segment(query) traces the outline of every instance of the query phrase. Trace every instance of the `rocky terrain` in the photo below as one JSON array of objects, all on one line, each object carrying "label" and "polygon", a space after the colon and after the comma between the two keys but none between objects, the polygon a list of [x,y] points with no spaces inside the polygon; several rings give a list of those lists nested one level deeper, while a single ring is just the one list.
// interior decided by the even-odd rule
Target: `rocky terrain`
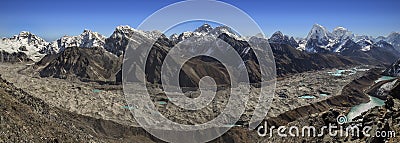
[{"label": "rocky terrain", "polygon": [[[392,88],[385,102],[385,105],[372,108],[362,114],[351,121],[345,122],[343,125],[338,123],[337,116],[344,115],[349,111],[347,107],[342,105],[338,106],[329,106],[324,111],[316,112],[315,107],[318,107],[318,104],[300,110],[291,110],[283,116],[275,121],[273,120],[267,120],[268,126],[279,125],[287,126],[287,129],[292,126],[300,128],[299,135],[297,136],[288,136],[286,137],[278,136],[278,133],[275,129],[272,133],[272,137],[267,136],[264,138],[264,142],[365,142],[369,143],[392,142],[399,142],[398,132],[400,131],[399,124],[400,118],[399,114],[400,100],[398,97],[398,86],[397,89]],[[380,74],[379,70],[371,72],[347,85],[344,89],[349,92],[342,92],[342,94],[347,96],[347,98],[354,98],[350,95],[360,95],[367,97],[365,91],[368,91]],[[307,130],[303,131],[301,127],[308,127],[313,126],[316,130],[315,134],[307,132]],[[354,134],[351,130],[346,135],[346,130],[348,127],[360,129],[355,131]],[[367,136],[361,131],[366,127],[370,127],[370,130],[364,130],[371,136]],[[328,129],[328,125],[335,126],[330,132]],[[281,122],[288,119],[288,117],[292,117],[289,122]],[[283,133],[289,134],[288,129]],[[350,92],[352,91],[356,91],[360,93]],[[301,112],[303,116],[298,116]],[[303,132],[306,136],[301,136]],[[360,82],[365,84],[359,85]],[[352,100],[344,100],[348,102]],[[329,105],[325,102],[325,106]],[[296,134],[296,130],[292,133]],[[271,131],[266,135],[270,135]],[[324,125],[327,128],[323,128]],[[330,135],[331,132],[334,135]]]},{"label": "rocky terrain", "polygon": [[[138,126],[128,110],[133,107],[126,105],[120,85],[101,85],[95,82],[83,82],[79,80],[73,81],[55,78],[41,78],[40,76],[23,72],[27,65],[21,64],[6,64],[1,67],[2,77],[8,80],[31,95],[44,101],[51,107],[62,109],[72,113],[75,113],[93,118],[109,120],[125,126]],[[287,111],[295,110],[309,106],[314,106],[313,103],[318,103],[340,95],[342,88],[354,79],[360,77],[366,71],[360,70],[352,74],[348,72],[340,76],[331,75],[337,70],[327,70],[323,71],[309,72],[292,75],[287,78],[283,78],[278,80],[276,93],[277,95],[271,105],[271,109],[268,113],[269,117],[280,117],[286,114]],[[154,94],[154,103],[162,101],[168,103],[156,105],[164,115],[170,116],[175,118],[177,122],[192,124],[208,121],[212,116],[205,118],[201,118],[187,114],[176,114],[184,111],[178,111],[159,94]],[[238,125],[245,125],[251,116],[254,105],[250,101],[249,106]],[[207,108],[199,112],[206,115],[213,115],[218,113],[219,106],[212,108]],[[310,99],[301,98],[305,93],[315,97]],[[320,108],[316,110],[321,112],[328,109],[330,105],[326,105],[328,108]],[[217,103],[225,100],[223,96],[219,96]],[[341,103],[345,98],[340,98],[335,101]],[[218,94],[227,95],[223,90]],[[191,94],[200,94],[195,92],[188,92]],[[347,105],[359,103],[359,101]],[[152,92],[157,93],[157,89]],[[258,135],[253,132],[252,135]],[[247,131],[243,133],[249,134]],[[327,94],[326,96],[320,94]],[[359,67],[361,70],[363,67]]]},{"label": "rocky terrain", "polygon": [[[333,108],[344,110],[355,105],[356,105],[370,101],[364,90],[367,90],[371,84],[373,84],[374,79],[379,76],[378,71],[374,69],[363,74],[360,74],[364,76],[357,77],[345,83],[341,87],[332,89],[339,89],[339,91],[327,92],[323,90],[325,86],[321,88],[316,88],[316,91],[314,91],[317,95],[310,94],[308,91],[307,97],[312,96],[317,96],[320,100],[315,100],[314,98],[308,99],[307,103],[300,106],[295,106],[294,108],[283,110],[279,115],[275,116],[271,116],[267,117],[268,123],[272,125],[284,125],[290,122],[297,120],[298,118],[307,117],[313,114],[323,112]],[[285,104],[294,104],[297,102],[288,102],[283,100],[282,102]],[[284,108],[284,106],[277,106],[276,108],[280,109]],[[275,104],[274,102],[270,111],[273,112],[273,108]],[[320,93],[329,95],[330,96],[325,96]],[[367,73],[367,76],[363,75]],[[334,84],[339,84],[337,83],[331,83]],[[335,87],[334,85],[330,87]],[[296,89],[301,89],[300,87]],[[321,80],[321,78],[318,79]]]},{"label": "rocky terrain", "polygon": [[1,78],[0,79],[0,128],[0,142],[121,142],[125,142],[133,140],[136,142],[153,142],[146,133],[146,132],[138,128],[132,128],[113,122],[102,119],[93,118],[74,113],[57,107],[53,107],[39,98],[34,97],[22,90],[16,87],[11,83]]},{"label": "rocky terrain", "polygon": [[[95,118],[68,111],[68,110],[50,105],[45,101],[39,98],[34,97],[22,90],[16,87],[11,83],[1,78],[0,79],[0,131],[0,142],[136,142],[141,143],[164,142],[154,137],[141,128],[127,125],[101,118]],[[245,142],[249,141],[256,142],[260,140],[256,133],[239,127],[234,127],[222,136],[210,142],[220,143],[229,142]]]},{"label": "rocky terrain", "polygon": [[[334,109],[330,109],[326,111],[308,116],[303,118],[300,118],[290,123],[286,124],[286,127],[294,126],[300,128],[299,133],[301,137],[293,137],[289,136],[285,137],[279,137],[277,133],[278,132],[274,132],[272,137],[268,138],[269,136],[264,137],[263,142],[287,142],[291,143],[304,142],[347,142],[351,143],[356,142],[377,143],[386,142],[392,142],[394,143],[399,141],[398,132],[400,131],[399,124],[399,110],[400,100],[398,99],[389,98],[386,102],[387,105],[373,108],[362,114],[362,116],[359,116],[357,121],[348,122],[344,124],[338,124],[337,117],[342,114],[342,110]],[[311,131],[311,137],[309,136],[307,131],[304,136],[301,136],[303,132],[301,131],[301,127],[305,126],[313,126],[317,130],[314,135]],[[354,135],[351,129],[346,136],[346,128],[349,127],[356,128],[356,127],[360,130],[355,130]],[[326,128],[321,131],[322,126],[328,127],[328,125],[335,126],[336,128],[330,131]],[[370,127],[367,133],[367,135],[362,132],[365,127]],[[329,133],[335,134],[334,136],[330,136]],[[284,131],[288,134],[288,130]],[[321,132],[325,133],[320,135]]]},{"label": "rocky terrain", "polygon": [[[97,132],[84,132],[91,135],[91,139],[95,141],[98,139],[102,141],[111,142],[116,140],[111,138],[116,136],[122,139],[131,138],[150,142],[154,141],[154,137],[145,134],[146,132],[135,127],[136,123],[129,111],[130,106],[126,105],[121,89],[118,85],[101,85],[97,83],[82,82],[78,80],[73,82],[62,79],[54,78],[42,78],[22,72],[26,65],[16,64],[9,64],[1,67],[2,77],[13,83],[12,85],[22,89],[17,89],[45,104],[48,108],[60,110],[54,113],[64,112],[92,119],[98,121],[104,120],[118,125],[108,126],[107,130],[123,134],[122,136],[114,135],[111,133],[100,133],[111,140],[107,140],[100,137],[96,136]],[[276,93],[266,120],[272,125],[287,125],[301,123],[303,124],[316,122],[305,122],[308,117],[317,120],[326,119],[322,117],[314,117],[317,115],[326,116],[331,108],[336,108],[340,113],[344,113],[352,106],[363,102],[367,102],[368,98],[360,95],[364,89],[379,77],[379,69],[374,72],[368,71],[372,74],[367,77],[362,77],[366,72],[365,67],[349,68],[349,70],[341,75],[334,75],[338,70],[330,70],[311,72],[296,74],[278,80]],[[251,140],[256,141],[274,141],[259,137],[255,131],[250,131],[245,128],[247,122],[251,114],[251,108],[242,117],[238,125],[240,126],[232,129],[222,137],[215,140],[219,142],[230,141],[247,141]],[[164,115],[174,117],[175,121],[183,123],[200,123],[209,120],[208,118],[201,118],[187,114],[176,114],[184,111],[177,112],[174,107],[160,96],[154,96],[154,103],[160,102],[157,106]],[[211,115],[215,113],[213,108],[206,109],[201,113]],[[52,140],[67,141],[55,135],[47,138]],[[138,138],[127,135],[128,130],[133,134],[138,135]],[[68,118],[75,119],[78,117],[72,116],[59,116]],[[301,98],[305,95],[313,96],[313,98]],[[123,130],[114,131],[116,128],[123,128]],[[222,98],[217,100],[224,101],[223,96],[217,96]],[[87,128],[98,128],[91,125]],[[39,124],[26,123],[35,126]],[[161,101],[168,103],[161,105]],[[189,92],[192,94],[199,94],[195,92]],[[219,94],[224,95],[223,90]],[[79,119],[79,122],[75,124],[82,124]],[[80,138],[83,140],[89,139],[87,138]],[[14,76],[16,72],[19,76]],[[28,142],[32,138],[27,138]],[[40,141],[35,139],[31,141]],[[152,92],[156,93],[157,89]],[[305,138],[305,140],[312,140]]]}]

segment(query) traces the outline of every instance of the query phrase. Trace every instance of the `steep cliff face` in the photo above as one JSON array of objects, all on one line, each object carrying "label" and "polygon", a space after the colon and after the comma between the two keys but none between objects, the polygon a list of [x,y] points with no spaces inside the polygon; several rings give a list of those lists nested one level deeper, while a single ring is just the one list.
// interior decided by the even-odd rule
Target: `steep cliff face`
[{"label": "steep cliff face", "polygon": [[400,77],[400,59],[398,59],[398,60],[394,62],[385,70],[383,74],[388,76],[392,76],[395,77],[395,76]]},{"label": "steep cliff face", "polygon": [[[115,75],[119,70],[121,64],[121,60],[117,57],[107,52],[101,48],[81,48],[75,47],[71,48],[67,48],[62,52],[56,55],[49,55],[49,57],[42,59],[44,60],[36,65],[42,64],[46,66],[40,70],[40,77],[47,77],[66,78],[75,76],[83,80],[96,81],[115,81]],[[49,61],[46,65],[44,61]]]},{"label": "steep cliff face", "polygon": [[382,81],[374,85],[368,90],[368,94],[375,97],[379,98],[383,100],[386,100],[389,95],[391,95],[391,93],[395,92],[396,87],[400,85],[400,81],[397,79],[391,79],[393,80]]},{"label": "steep cliff face", "polygon": [[16,52],[9,54],[11,53],[5,52],[0,51],[0,63],[7,62],[11,63],[26,62],[32,61],[25,53],[21,52]]},{"label": "steep cliff face", "polygon": [[270,44],[274,54],[277,71],[277,76],[284,76],[288,74],[297,73],[314,70],[319,70],[327,68],[333,68],[344,67],[350,65],[355,65],[359,63],[346,57],[330,54],[311,54],[300,51],[288,45],[284,44],[276,44],[272,43]]},{"label": "steep cliff face", "polygon": [[383,100],[387,100],[385,99],[390,95],[395,97],[399,96],[399,95],[395,93],[399,93],[400,77],[400,59],[399,59],[388,67],[386,69],[381,75],[388,76],[392,79],[386,80],[384,80],[379,82],[374,85],[369,89],[368,94],[374,96]]}]

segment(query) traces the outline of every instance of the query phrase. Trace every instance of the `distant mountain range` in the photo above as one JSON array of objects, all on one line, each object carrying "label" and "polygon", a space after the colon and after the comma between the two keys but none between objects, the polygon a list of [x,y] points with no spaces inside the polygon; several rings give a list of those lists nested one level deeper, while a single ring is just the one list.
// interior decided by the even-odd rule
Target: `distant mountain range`
[{"label": "distant mountain range", "polygon": [[[75,36],[64,36],[52,42],[48,42],[30,32],[24,31],[10,38],[2,38],[0,41],[0,50],[9,54],[21,52],[26,54],[31,60],[36,61],[40,60],[45,55],[58,53],[69,47],[79,47],[83,48],[100,47],[104,48],[118,56],[122,54],[127,41],[123,41],[124,37],[128,37],[132,39],[154,38],[162,33],[155,31],[143,31],[134,29],[128,26],[118,26],[110,37],[106,37],[96,32],[85,29],[82,34]],[[270,43],[287,44],[301,51],[305,51],[309,53],[339,53],[353,50],[357,50],[367,52],[375,48],[384,48],[388,50],[395,50],[396,54],[400,52],[400,33],[394,32],[387,36],[388,37],[381,36],[374,38],[370,36],[362,35],[356,35],[345,28],[341,27],[337,27],[331,33],[321,25],[315,24],[305,38],[298,38],[290,37],[278,31],[276,32],[268,39]],[[215,35],[225,33],[239,40],[241,37],[235,34],[229,27],[223,26],[212,28],[209,24],[204,24],[192,32],[184,32],[180,34],[174,34],[169,37],[170,40],[176,43],[190,37],[204,33],[209,33]],[[242,37],[248,39],[251,37]]]},{"label": "distant mountain range", "polygon": [[[246,40],[254,45],[264,47],[268,44],[270,45],[274,54],[277,68],[277,73],[279,76],[312,70],[319,70],[325,68],[332,68],[358,64],[362,64],[379,65],[384,64],[388,65],[400,57],[400,33],[393,33],[386,37],[381,36],[376,38],[369,36],[359,36],[354,34],[342,27],[335,28],[332,32],[327,31],[323,26],[316,24],[313,26],[307,37],[299,39],[287,36],[280,32],[276,32],[269,38],[264,38],[259,36],[243,37],[236,34],[233,30],[226,26],[212,27],[208,24],[204,24],[191,32],[184,32],[180,34],[174,34],[168,37],[157,31],[143,31],[134,29],[128,26],[118,26],[110,37],[106,37],[96,32],[85,30],[79,36],[64,36],[52,42],[47,42],[41,38],[29,32],[23,32],[10,38],[4,38],[0,40],[0,62],[12,62],[35,61],[37,70],[41,76],[49,76],[61,78],[66,78],[70,76],[75,76],[81,79],[99,81],[118,81],[121,77],[121,72],[122,56],[128,44],[132,44],[136,47],[145,42],[151,40],[156,40],[157,44],[153,45],[154,51],[151,53],[154,61],[148,62],[155,65],[151,66],[156,69],[150,80],[155,83],[160,82],[159,72],[162,61],[168,52],[174,45],[187,39],[193,39],[206,36],[214,38],[219,38],[230,44],[240,55],[245,62],[247,69],[253,82],[258,82],[257,68],[258,64],[253,52]],[[202,67],[216,70],[211,70],[205,71],[201,74],[214,74],[221,77],[225,77],[225,73],[216,74],[214,72],[222,66],[214,62],[210,63],[210,59],[204,58],[194,60],[192,64],[207,63],[209,67]],[[182,75],[189,87],[198,82],[189,79],[201,76],[189,71],[201,69],[186,69]],[[221,78],[221,83],[228,82],[226,78]]]},{"label": "distant mountain range", "polygon": [[270,43],[284,43],[292,46],[299,50],[304,51],[308,53],[326,53],[337,54],[350,57],[353,59],[362,63],[372,64],[383,63],[388,64],[392,62],[399,57],[400,53],[400,48],[399,44],[400,40],[400,34],[395,32],[392,33],[386,37],[381,36],[374,38],[370,36],[362,35],[356,35],[351,32],[345,28],[341,27],[337,27],[331,33],[324,27],[315,23],[311,30],[308,34],[306,38],[301,38],[296,41],[293,37],[289,37],[283,34],[279,31],[273,34],[269,40]]}]

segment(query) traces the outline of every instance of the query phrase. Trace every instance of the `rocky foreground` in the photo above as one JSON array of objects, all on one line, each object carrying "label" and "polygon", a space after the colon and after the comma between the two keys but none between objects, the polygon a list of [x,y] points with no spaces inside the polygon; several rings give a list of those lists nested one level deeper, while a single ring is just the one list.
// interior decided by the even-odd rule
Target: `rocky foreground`
[{"label": "rocky foreground", "polygon": [[[298,119],[285,125],[287,128],[292,126],[300,128],[299,136],[293,137],[288,135],[288,129],[285,131],[288,137],[280,137],[275,129],[270,138],[268,132],[263,141],[266,142],[286,142],[290,143],[305,142],[346,142],[353,143],[351,142],[381,143],[385,142],[396,143],[400,141],[400,137],[398,135],[400,131],[400,99],[389,97],[385,106],[377,107],[371,109],[356,118],[356,121],[348,122],[344,124],[338,124],[337,117],[343,114],[343,110],[333,109]],[[301,131],[301,129],[306,126],[313,126],[316,130],[315,134]],[[346,132],[348,127],[360,129],[355,131]],[[323,129],[323,126],[328,127],[330,126],[336,126],[333,130],[329,131],[328,128]],[[362,133],[364,128],[367,128],[364,130],[367,134]],[[301,136],[303,132],[305,136]],[[330,135],[330,133],[334,134],[336,135]]]},{"label": "rocky foreground", "polygon": [[[341,106],[331,106],[325,111],[319,112],[315,110],[319,106],[328,104],[327,103],[315,104],[311,106],[305,107],[295,110],[290,111],[275,120],[267,120],[269,125],[292,127],[292,126],[300,128],[300,135],[283,137],[277,135],[277,131],[270,132],[266,135],[273,134],[270,138],[266,137],[264,141],[269,142],[363,142],[372,143],[391,142],[395,143],[400,141],[398,134],[400,131],[400,99],[399,94],[400,84],[397,77],[392,80],[376,82],[381,73],[381,70],[375,69],[377,70],[371,70],[363,76],[353,81],[344,87],[341,97],[349,100],[341,100],[350,102],[337,102]],[[383,94],[378,95],[370,91],[380,88],[386,84],[390,84],[395,83],[390,88],[386,87],[387,92],[385,92],[385,102],[384,106],[378,106],[370,109],[350,121],[339,122],[338,116],[342,116],[347,114],[349,110],[346,108],[346,104],[350,104],[354,99],[365,100],[370,100],[366,98],[369,95],[382,98]],[[301,127],[306,127],[312,126],[316,128],[316,132],[310,134],[307,129],[303,132]],[[329,124],[336,127],[331,130],[323,127],[329,127]],[[357,98],[351,97],[355,95],[359,96]],[[350,128],[357,128],[354,131]],[[287,129],[284,133],[288,134]],[[339,95],[335,98],[341,98]]]},{"label": "rocky foreground", "polygon": [[135,140],[137,142],[152,142],[151,138],[144,131],[139,128],[133,128],[121,125],[114,122],[101,119],[97,119],[90,117],[66,111],[66,110],[50,106],[42,100],[34,97],[22,90],[16,87],[12,84],[1,78],[0,83],[0,142],[119,142],[123,142]]},{"label": "rocky foreground", "polygon": [[[154,137],[141,128],[123,125],[112,121],[82,115],[65,110],[57,107],[53,107],[42,100],[32,96],[20,89],[15,87],[12,83],[0,78],[0,142],[136,142],[140,143],[149,142],[163,142]],[[256,133],[243,128],[235,127],[222,136],[212,141],[213,142],[255,142],[260,140]]]}]

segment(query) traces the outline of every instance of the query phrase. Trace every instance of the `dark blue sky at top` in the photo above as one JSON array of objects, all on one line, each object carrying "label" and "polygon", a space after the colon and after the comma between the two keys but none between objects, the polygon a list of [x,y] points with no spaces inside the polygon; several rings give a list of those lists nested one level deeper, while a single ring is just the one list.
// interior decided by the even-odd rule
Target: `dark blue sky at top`
[{"label": "dark blue sky at top", "polygon": [[[77,0],[59,1],[39,0],[35,1],[19,0],[11,0],[0,2],[0,37],[9,37],[16,34],[23,30],[30,31],[35,34],[48,40],[54,40],[64,35],[79,35],[85,29],[89,29],[100,33],[109,37],[118,25],[129,25],[135,28],[148,16],[159,9],[173,3],[177,0],[157,0],[135,1],[109,0],[111,1],[91,0]],[[400,1],[396,0],[362,0],[358,1],[348,0],[313,0],[309,1],[303,0],[291,0],[255,1],[252,0],[244,1],[233,0],[235,1],[222,0],[241,9],[251,16],[259,25],[266,35],[270,35],[274,32],[280,30],[285,34],[297,37],[306,37],[313,24],[317,23],[324,26],[330,31],[337,26],[342,26],[347,28],[356,34],[362,34],[375,36],[386,35],[394,31],[400,31]],[[197,27],[182,27],[181,31],[193,30]]]}]

